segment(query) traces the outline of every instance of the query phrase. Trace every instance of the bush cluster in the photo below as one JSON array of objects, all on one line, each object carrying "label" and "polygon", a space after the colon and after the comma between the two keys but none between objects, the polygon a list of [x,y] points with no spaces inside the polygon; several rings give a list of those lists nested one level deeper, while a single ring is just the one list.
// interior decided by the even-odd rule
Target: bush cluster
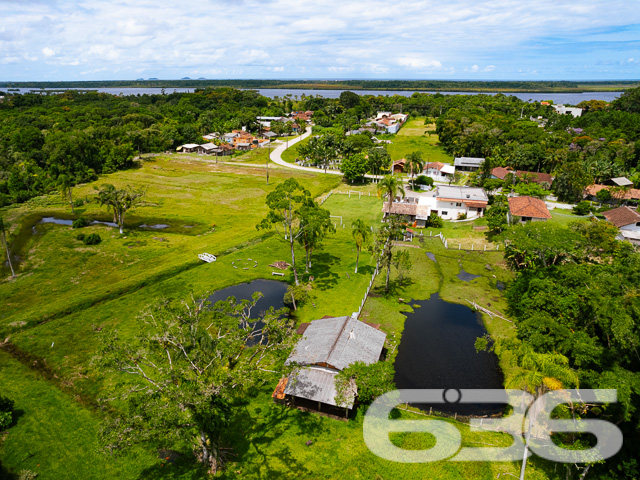
[{"label": "bush cluster", "polygon": [[81,233],[76,236],[77,240],[81,241],[86,245],[95,245],[100,244],[102,240],[99,234],[94,233],[87,235]]}]

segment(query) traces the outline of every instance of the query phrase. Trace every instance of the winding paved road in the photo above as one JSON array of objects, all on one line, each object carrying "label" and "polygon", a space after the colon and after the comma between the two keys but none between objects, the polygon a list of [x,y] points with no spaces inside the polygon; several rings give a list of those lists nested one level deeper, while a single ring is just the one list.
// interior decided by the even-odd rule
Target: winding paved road
[{"label": "winding paved road", "polygon": [[[284,151],[288,148],[303,140],[311,135],[311,127],[307,127],[305,133],[295,139],[288,142],[288,144],[282,144],[272,151],[269,158],[275,163],[282,166],[293,169],[317,173],[323,173],[338,175],[342,176],[344,174],[339,170],[327,170],[325,173],[323,168],[304,167],[284,161],[281,156]],[[365,177],[371,179],[379,179],[383,178],[383,176],[366,174]]]}]

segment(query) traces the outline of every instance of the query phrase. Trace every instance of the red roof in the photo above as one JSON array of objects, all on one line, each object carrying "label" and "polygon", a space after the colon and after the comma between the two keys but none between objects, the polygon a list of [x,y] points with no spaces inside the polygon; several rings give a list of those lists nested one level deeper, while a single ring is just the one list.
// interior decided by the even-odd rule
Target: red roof
[{"label": "red roof", "polygon": [[553,181],[553,177],[547,173],[534,172],[522,171],[516,171],[516,175],[520,178],[526,173],[532,177],[532,181],[538,184],[545,182],[551,185]]},{"label": "red roof", "polygon": [[614,198],[621,199],[629,200],[633,199],[638,200],[640,199],[640,189],[631,188],[615,191],[617,190],[612,190],[616,187],[604,186],[606,185],[593,184],[595,185],[590,185],[585,188],[584,194],[590,196],[596,196],[597,192],[604,189],[610,190]]},{"label": "red roof", "polygon": [[431,163],[427,163],[424,167],[425,170],[430,169],[435,169],[439,171],[445,166],[445,164],[440,162],[429,162]]},{"label": "red roof", "polygon": [[545,203],[539,199],[527,196],[522,196],[518,197],[510,197],[508,200],[510,213],[515,216],[550,219],[551,215],[548,210]]},{"label": "red roof", "polygon": [[621,207],[603,212],[604,217],[614,225],[619,228],[627,225],[634,224],[640,222],[640,214],[636,211],[626,206]]},{"label": "red roof", "polygon": [[496,167],[492,169],[491,174],[501,180],[504,180],[507,174],[511,173],[512,172],[508,169],[504,167]]}]

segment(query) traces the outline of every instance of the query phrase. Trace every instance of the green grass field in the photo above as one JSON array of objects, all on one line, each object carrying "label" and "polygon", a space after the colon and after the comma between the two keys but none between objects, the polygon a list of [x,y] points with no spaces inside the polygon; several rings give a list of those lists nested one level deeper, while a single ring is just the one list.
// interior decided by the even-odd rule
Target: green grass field
[{"label": "green grass field", "polygon": [[393,161],[404,158],[410,153],[417,151],[422,153],[423,162],[434,162],[453,163],[453,157],[449,155],[440,147],[434,125],[424,125],[425,117],[418,117],[409,119],[396,135],[383,135],[379,138],[387,138],[393,141],[391,144],[387,145],[387,149]]},{"label": "green grass field", "polygon": [[[316,196],[333,189],[365,192],[365,196],[331,195],[323,205],[335,216],[336,230],[313,255],[309,273],[302,266],[303,249],[296,251],[303,282],[314,276],[312,299],[300,307],[295,317],[298,322],[309,321],[328,315],[347,315],[357,310],[374,268],[370,253],[361,253],[358,274],[354,274],[356,252],[349,226],[359,217],[375,228],[380,225],[382,200],[371,194],[374,188],[341,185],[335,176],[274,169],[267,187],[263,169],[249,166],[253,161],[229,165],[178,154],[146,161],[137,169],[117,173],[73,190],[76,198],[91,197],[94,186],[107,182],[120,186],[128,184],[147,187],[146,203],[130,212],[124,236],[115,229],[97,224],[81,231],[100,233],[103,243],[89,247],[74,239],[78,231],[66,226],[33,223],[42,216],[73,217],[59,195],[51,195],[3,212],[17,235],[23,260],[17,278],[0,281],[0,339],[8,338],[13,350],[0,348],[0,392],[14,398],[20,416],[0,443],[2,467],[16,471],[26,468],[38,473],[38,479],[87,479],[203,478],[190,459],[188,446],[181,445],[184,461],[166,465],[152,446],[112,458],[99,452],[98,433],[102,414],[97,402],[112,379],[95,371],[91,364],[102,332],[116,327],[123,338],[134,336],[138,328],[135,317],[159,297],[185,298],[190,292],[209,292],[258,278],[273,278],[269,262],[290,259],[287,244],[274,235],[254,228],[267,211],[263,199],[278,183],[293,175]],[[494,479],[499,474],[517,474],[519,464],[460,463],[442,462],[411,466],[382,460],[370,453],[362,441],[362,417],[358,417],[348,423],[274,405],[270,396],[277,380],[252,394],[238,409],[232,428],[225,437],[233,455],[221,478],[430,478]],[[395,286],[391,296],[371,296],[365,304],[364,318],[381,325],[393,344],[399,342],[404,322],[403,312],[412,306],[397,299],[423,299],[439,289],[444,299],[464,303],[470,298],[502,314],[507,306],[494,283],[511,279],[499,253],[469,253],[443,249],[440,239],[424,238],[424,243],[414,240],[418,248],[408,248],[414,265],[407,285]],[[471,433],[466,425],[459,424],[465,445],[504,444],[506,437],[498,433]],[[485,233],[471,230],[469,225],[446,223],[444,232],[483,240]],[[392,440],[408,448],[425,448],[431,440],[414,435],[399,435]],[[512,336],[512,327],[497,319],[484,319],[490,334]],[[532,460],[527,479],[553,478],[546,465]],[[77,209],[87,217],[108,220],[109,215],[92,202]],[[456,278],[459,266],[482,276],[466,284]],[[218,261],[207,265],[196,258],[204,251],[218,255]],[[171,226],[165,230],[138,229],[139,224],[165,223]],[[437,254],[437,265],[426,257],[425,250]],[[247,257],[258,261],[258,266],[245,265]],[[425,418],[413,413],[401,413],[406,418]],[[502,358],[503,368],[508,368],[508,358]],[[292,282],[292,273],[281,279]]]}]

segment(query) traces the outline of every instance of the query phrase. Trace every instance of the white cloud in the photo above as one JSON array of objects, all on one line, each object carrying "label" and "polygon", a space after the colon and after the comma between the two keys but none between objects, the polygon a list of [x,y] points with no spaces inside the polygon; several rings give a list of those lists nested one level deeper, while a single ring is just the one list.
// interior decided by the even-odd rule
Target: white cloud
[{"label": "white cloud", "polygon": [[[0,1],[0,61],[4,65],[2,79],[21,80],[55,77],[72,79],[84,72],[84,78],[132,78],[152,76],[171,78],[207,76],[258,78],[283,71],[310,78],[320,78],[328,72],[361,77],[417,78],[429,74],[436,78],[472,72],[475,79],[514,75],[520,70],[560,78],[573,69],[588,78],[592,71],[582,65],[602,65],[630,76],[637,61],[637,49],[633,42],[640,33],[640,10],[626,0],[582,0],[579,4],[544,0],[533,3],[516,0],[406,0],[397,5],[384,0],[327,0],[323,2],[301,2],[297,0],[272,0],[265,4],[256,0],[206,2],[157,0],[71,0],[48,2]],[[47,61],[34,67],[33,59],[39,56]]]},{"label": "white cloud", "polygon": [[404,56],[397,59],[397,63],[398,65],[415,69],[438,69],[442,67],[441,62],[436,60],[430,60],[425,58],[414,56]]}]

